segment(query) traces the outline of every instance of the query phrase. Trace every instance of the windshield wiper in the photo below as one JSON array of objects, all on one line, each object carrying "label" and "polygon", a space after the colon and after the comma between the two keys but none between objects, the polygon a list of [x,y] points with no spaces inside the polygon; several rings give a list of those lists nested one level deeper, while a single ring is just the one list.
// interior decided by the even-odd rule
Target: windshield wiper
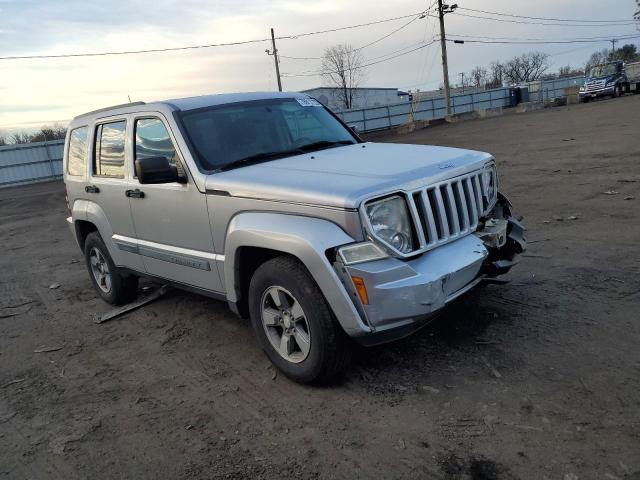
[{"label": "windshield wiper", "polygon": [[298,147],[301,151],[308,152],[315,151],[334,147],[344,145],[348,145],[355,144],[355,142],[350,140],[332,141],[323,140],[308,144]]},{"label": "windshield wiper", "polygon": [[218,171],[224,171],[261,162],[293,155],[305,153],[305,151],[298,148],[290,150],[258,153],[253,155],[232,161],[218,168]]},{"label": "windshield wiper", "polygon": [[329,141],[323,140],[304,145],[290,150],[258,153],[250,156],[235,160],[218,168],[218,171],[224,171],[240,167],[280,158],[311,152],[343,145],[348,145],[356,143],[350,140],[336,141]]}]

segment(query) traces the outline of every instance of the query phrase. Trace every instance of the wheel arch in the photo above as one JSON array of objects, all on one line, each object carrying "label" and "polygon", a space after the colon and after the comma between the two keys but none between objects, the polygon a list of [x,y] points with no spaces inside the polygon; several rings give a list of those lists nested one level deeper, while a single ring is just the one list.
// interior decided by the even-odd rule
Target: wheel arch
[{"label": "wheel arch", "polygon": [[74,223],[76,238],[79,246],[82,251],[84,250],[86,239],[89,234],[98,230],[96,225],[90,221],[86,220],[76,220]]},{"label": "wheel arch", "polygon": [[302,263],[315,281],[343,329],[350,335],[361,335],[370,331],[369,327],[364,324],[354,305],[327,257],[327,251],[344,244],[355,241],[337,225],[327,220],[311,217],[273,213],[247,212],[236,215],[229,224],[225,242],[225,258],[223,274],[227,297],[232,309],[242,315],[246,315],[248,285],[254,271],[265,261],[280,255],[290,255]]}]

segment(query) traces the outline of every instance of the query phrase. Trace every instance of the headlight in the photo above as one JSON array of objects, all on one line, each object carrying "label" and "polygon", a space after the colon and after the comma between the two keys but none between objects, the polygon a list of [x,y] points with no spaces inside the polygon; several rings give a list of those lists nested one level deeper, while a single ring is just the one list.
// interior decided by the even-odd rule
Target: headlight
[{"label": "headlight", "polygon": [[579,90],[580,92],[584,92],[585,90],[585,86],[580,86]]},{"label": "headlight", "polygon": [[406,200],[401,196],[395,195],[381,200],[368,203],[365,208],[367,216],[371,225],[373,234],[389,246],[403,254],[407,254],[414,250],[413,236],[410,216],[408,210]]}]

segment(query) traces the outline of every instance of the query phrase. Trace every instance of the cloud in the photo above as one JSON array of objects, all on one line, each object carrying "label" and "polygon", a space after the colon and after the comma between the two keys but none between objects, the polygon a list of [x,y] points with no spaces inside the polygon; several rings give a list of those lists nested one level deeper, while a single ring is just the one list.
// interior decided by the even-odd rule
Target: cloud
[{"label": "cloud", "polygon": [[[269,27],[274,27],[277,35],[288,35],[367,22],[412,13],[425,8],[424,0],[371,0],[365,4],[351,0],[253,0],[249,1],[231,0],[115,0],[97,2],[84,0],[0,0],[0,50],[4,55],[69,53],[158,48],[215,43],[269,37]],[[127,101],[127,94],[133,99],[151,100],[220,92],[270,90],[276,89],[273,58],[264,53],[270,42],[241,46],[127,56],[15,61],[3,62],[0,80],[0,125],[37,121],[47,122],[72,117],[85,111]],[[442,81],[438,43],[419,51],[369,68],[366,72],[367,85],[406,88],[435,88]],[[635,4],[629,0],[560,2],[548,0],[515,5],[511,0],[475,0],[473,8],[537,16],[608,18],[631,17]],[[608,29],[547,27],[493,22],[447,15],[447,30],[451,33],[493,36],[563,38],[622,33],[622,27],[615,32]],[[364,45],[398,28],[405,20],[278,42],[279,53],[288,56],[319,57],[327,46],[347,42],[355,46]],[[529,47],[520,45],[467,45],[449,45],[451,80],[455,81],[459,72],[527,51]],[[430,18],[417,21],[396,34],[363,50],[365,58],[377,57],[431,37],[438,32],[437,20]],[[551,58],[561,64],[580,65],[592,51],[609,46],[605,44],[534,47],[558,56]],[[291,73],[318,69],[320,61],[283,59],[280,65],[281,71]],[[283,78],[284,89],[298,90],[317,86],[321,80],[318,76]]]}]

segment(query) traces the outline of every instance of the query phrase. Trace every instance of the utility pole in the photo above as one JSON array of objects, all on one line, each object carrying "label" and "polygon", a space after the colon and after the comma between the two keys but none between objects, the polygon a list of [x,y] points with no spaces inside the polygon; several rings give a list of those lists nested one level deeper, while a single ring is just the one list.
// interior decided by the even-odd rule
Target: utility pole
[{"label": "utility pole", "polygon": [[442,0],[438,0],[438,9],[440,28],[440,37],[442,56],[443,75],[445,95],[446,113],[447,116],[451,114],[450,97],[450,90],[448,68],[447,58],[446,41],[445,33],[444,14],[445,12]]},{"label": "utility pole", "polygon": [[276,47],[275,40],[274,30],[275,29],[271,28],[272,50],[264,50],[269,55],[273,55],[274,57],[275,66],[278,86],[278,90],[282,93],[282,87],[280,73],[279,69],[278,52]]},{"label": "utility pole", "polygon": [[617,39],[613,39],[611,40],[612,46],[612,60],[615,53],[615,44],[617,41]]}]

